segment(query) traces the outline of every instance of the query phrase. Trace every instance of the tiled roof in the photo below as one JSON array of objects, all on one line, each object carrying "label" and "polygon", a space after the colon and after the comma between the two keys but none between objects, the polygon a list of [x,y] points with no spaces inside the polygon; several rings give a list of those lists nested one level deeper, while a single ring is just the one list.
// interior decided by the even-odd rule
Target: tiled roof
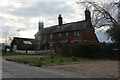
[{"label": "tiled roof", "polygon": [[[69,23],[63,24],[59,26],[60,25],[56,25],[45,28],[43,28],[42,34],[48,34],[53,33],[66,32],[78,30],[82,30],[88,28],[86,27],[91,27],[92,26],[91,22],[84,20],[82,21],[73,22]],[[35,35],[39,34],[41,32],[38,31]]]},{"label": "tiled roof", "polygon": [[[17,44],[25,44],[24,41],[29,41],[33,44],[34,43],[34,39],[26,38],[14,37],[13,41],[11,42],[15,41],[16,41]],[[11,44],[12,44],[13,43],[11,43]]]}]

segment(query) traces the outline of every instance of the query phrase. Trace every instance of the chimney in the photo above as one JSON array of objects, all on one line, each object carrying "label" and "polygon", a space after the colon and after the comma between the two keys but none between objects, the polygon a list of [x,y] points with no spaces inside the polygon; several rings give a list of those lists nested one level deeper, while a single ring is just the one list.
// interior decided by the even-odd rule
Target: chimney
[{"label": "chimney", "polygon": [[61,16],[61,15],[60,13],[58,19],[58,24],[59,26],[63,24],[62,18],[63,19]]},{"label": "chimney", "polygon": [[91,13],[86,7],[85,14],[85,20],[90,21],[91,21]]},{"label": "chimney", "polygon": [[39,31],[43,29],[44,28],[44,24],[42,20],[42,22],[39,21],[38,26]]}]

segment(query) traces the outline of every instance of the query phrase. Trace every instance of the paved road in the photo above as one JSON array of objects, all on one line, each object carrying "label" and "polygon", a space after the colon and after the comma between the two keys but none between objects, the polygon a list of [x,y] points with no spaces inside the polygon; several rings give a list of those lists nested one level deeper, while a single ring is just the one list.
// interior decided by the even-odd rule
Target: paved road
[{"label": "paved road", "polygon": [[60,70],[60,72],[52,70],[41,68],[27,65],[20,63],[12,62],[4,60],[2,60],[2,78],[84,78],[81,76],[76,74],[65,72],[61,72]]}]

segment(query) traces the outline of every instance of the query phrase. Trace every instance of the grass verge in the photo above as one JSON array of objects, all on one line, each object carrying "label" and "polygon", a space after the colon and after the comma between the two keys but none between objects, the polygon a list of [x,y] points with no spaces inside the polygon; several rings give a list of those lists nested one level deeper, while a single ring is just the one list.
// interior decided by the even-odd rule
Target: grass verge
[{"label": "grass verge", "polygon": [[60,54],[56,54],[52,56],[50,55],[25,55],[14,53],[3,53],[3,55],[2,56],[6,59],[10,61],[13,61],[27,64],[36,65],[42,64],[43,65],[55,65],[64,64],[68,64],[78,62],[86,61],[90,61],[93,59],[89,59],[77,57],[69,57],[63,56]]}]

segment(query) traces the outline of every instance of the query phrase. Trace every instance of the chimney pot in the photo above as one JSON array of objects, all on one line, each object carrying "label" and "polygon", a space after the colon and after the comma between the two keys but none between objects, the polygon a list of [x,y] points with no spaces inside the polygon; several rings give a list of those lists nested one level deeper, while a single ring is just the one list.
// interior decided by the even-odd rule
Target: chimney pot
[{"label": "chimney pot", "polygon": [[63,24],[62,18],[63,19],[60,13],[58,19],[58,24],[59,26]]}]

